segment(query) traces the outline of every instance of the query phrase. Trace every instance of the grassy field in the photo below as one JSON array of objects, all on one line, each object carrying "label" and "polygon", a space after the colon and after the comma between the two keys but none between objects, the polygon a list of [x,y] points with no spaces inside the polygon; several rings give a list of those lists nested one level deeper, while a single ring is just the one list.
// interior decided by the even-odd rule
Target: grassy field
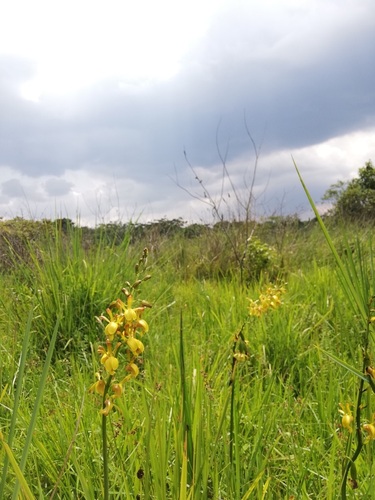
[{"label": "grassy field", "polygon": [[[375,276],[370,229],[334,226],[328,228],[338,255],[332,253],[318,224],[283,220],[257,226],[252,237],[267,245],[272,257],[251,273],[257,254],[246,262],[246,274],[240,276],[227,233],[204,230],[193,234],[149,232],[134,238],[130,232],[109,235],[104,229],[89,235],[79,228],[18,220],[12,223],[1,222],[0,407],[0,427],[2,435],[0,485],[0,498],[104,498],[101,396],[89,392],[98,371],[104,375],[97,349],[106,342],[103,328],[96,320],[116,298],[127,299],[121,289],[138,278],[134,268],[145,246],[150,250],[146,268],[138,276],[152,275],[136,289],[136,300],[145,299],[153,305],[142,313],[150,328],[142,338],[144,352],[136,361],[140,374],[124,385],[124,391],[107,417],[109,498],[145,499],[298,499],[375,498],[374,437],[371,433],[374,420],[375,397],[363,366],[370,367],[374,348],[374,313]],[[256,301],[269,283],[286,287],[278,307],[271,307],[259,316],[249,314],[250,299]],[[345,494],[341,485],[350,456],[355,464],[350,469]],[[241,231],[234,227],[232,241],[241,243]],[[346,429],[338,404],[342,404],[349,424]],[[354,459],[359,440],[362,446]]]}]

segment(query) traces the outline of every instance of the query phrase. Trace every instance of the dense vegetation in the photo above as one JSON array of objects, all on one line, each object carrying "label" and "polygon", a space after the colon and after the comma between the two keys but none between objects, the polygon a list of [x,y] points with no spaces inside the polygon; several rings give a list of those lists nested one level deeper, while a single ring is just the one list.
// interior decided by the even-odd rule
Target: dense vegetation
[{"label": "dense vegetation", "polygon": [[324,199],[333,202],[333,206],[332,215],[347,220],[359,222],[367,222],[375,220],[375,169],[370,159],[365,165],[358,170],[358,176],[349,181],[339,181],[330,187],[324,195]]},{"label": "dense vegetation", "polygon": [[[358,307],[364,311],[365,322],[343,285],[343,275],[337,272],[337,263],[316,220],[304,223],[293,217],[275,217],[261,224],[251,223],[251,239],[242,239],[246,232],[240,222],[185,226],[182,220],[163,220],[150,224],[108,224],[93,229],[76,227],[71,220],[31,221],[20,219],[0,222],[1,291],[0,340],[0,427],[3,440],[12,435],[10,448],[35,498],[103,498],[102,438],[100,428],[101,398],[88,392],[102,370],[97,353],[98,344],[104,344],[103,328],[96,320],[117,297],[126,300],[121,288],[137,279],[136,266],[145,246],[149,251],[146,273],[152,275],[137,288],[137,295],[154,305],[143,313],[150,329],[142,338],[145,349],[138,363],[139,376],[128,384],[108,417],[110,498],[165,499],[215,499],[286,498],[336,499],[340,494],[344,467],[355,450],[355,432],[350,432],[355,414],[360,416],[362,446],[350,475],[348,498],[375,498],[374,440],[370,432],[375,423],[373,393],[360,389],[364,401],[357,413],[358,384],[363,368],[364,337],[368,340],[365,353],[374,356],[373,334],[375,275],[371,225],[353,223],[342,226],[337,218],[325,220],[333,243],[353,285],[358,291]],[[0,480],[3,498],[12,498],[18,472],[10,463]],[[263,314],[262,306],[268,284],[285,289],[280,301]],[[0,449],[0,463],[5,463],[9,457],[5,443]],[[49,355],[51,359],[48,372],[43,371]],[[42,397],[38,392],[46,374]],[[371,369],[371,359],[366,359],[366,369]],[[21,491],[26,499],[28,494],[21,483]],[[257,307],[261,314],[248,314]]]}]

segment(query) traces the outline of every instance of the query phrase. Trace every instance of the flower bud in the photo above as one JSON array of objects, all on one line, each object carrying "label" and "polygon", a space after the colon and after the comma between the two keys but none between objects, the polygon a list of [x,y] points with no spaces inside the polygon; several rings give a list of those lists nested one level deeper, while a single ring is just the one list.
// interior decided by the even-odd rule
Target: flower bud
[{"label": "flower bud", "polygon": [[353,423],[354,419],[354,418],[352,415],[348,414],[344,414],[342,418],[342,426],[345,428],[350,432],[352,432],[352,429],[351,424]]}]

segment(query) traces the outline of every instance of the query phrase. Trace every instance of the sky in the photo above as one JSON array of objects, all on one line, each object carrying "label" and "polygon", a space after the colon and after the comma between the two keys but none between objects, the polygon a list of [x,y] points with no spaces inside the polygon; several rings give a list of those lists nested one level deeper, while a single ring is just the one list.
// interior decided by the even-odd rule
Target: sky
[{"label": "sky", "polygon": [[36,219],[67,217],[83,225],[134,220],[148,221],[181,217],[185,222],[210,222],[214,219],[208,197],[229,217],[237,217],[251,190],[253,216],[289,215],[309,216],[308,204],[294,168],[294,158],[316,203],[321,207],[321,198],[332,183],[352,178],[366,161],[375,159],[375,2],[369,0],[115,0],[15,0],[0,3],[0,217],[7,219],[19,216]]}]

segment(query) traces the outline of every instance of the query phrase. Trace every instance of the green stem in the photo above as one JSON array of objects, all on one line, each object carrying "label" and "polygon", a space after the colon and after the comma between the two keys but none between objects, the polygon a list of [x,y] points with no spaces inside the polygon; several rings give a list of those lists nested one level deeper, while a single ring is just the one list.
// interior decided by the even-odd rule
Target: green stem
[{"label": "green stem", "polygon": [[364,380],[360,379],[356,409],[356,428],[357,446],[352,457],[348,459],[344,470],[341,488],[341,496],[342,500],[346,500],[346,494],[347,480],[350,469],[357,459],[362,449],[363,445],[363,440],[361,430],[361,409],[362,395],[364,391]]},{"label": "green stem", "polygon": [[108,459],[107,436],[107,432],[106,425],[107,417],[104,415],[102,415],[102,438],[103,460],[103,468],[104,490],[104,500],[108,500],[109,496],[109,488],[108,467]]},{"label": "green stem", "polygon": [[238,339],[236,338],[233,344],[233,351],[232,362],[231,375],[229,383],[231,390],[230,416],[229,440],[229,458],[230,464],[233,464],[233,452],[234,430],[234,414],[235,392],[235,376],[236,362],[236,358],[234,357],[235,349]]},{"label": "green stem", "polygon": [[[23,384],[23,380],[26,363],[27,358],[31,327],[33,316],[33,309],[31,309],[28,316],[27,325],[25,331],[19,364],[18,369],[16,389],[14,399],[14,404],[12,413],[12,417],[9,430],[7,443],[10,449],[11,449],[16,426],[16,418],[18,413],[18,409],[21,397]],[[0,484],[0,498],[4,498],[4,493],[7,473],[9,465],[9,456],[6,454],[4,461],[2,473],[2,478]]]},{"label": "green stem", "polygon": [[[107,429],[107,415],[102,414],[102,441],[103,463],[103,469],[104,491],[104,500],[109,500],[109,479],[108,456],[108,452]],[[102,406],[104,410],[106,406],[105,404],[106,398],[111,382],[112,378],[112,374],[107,380],[103,396],[103,404]]]},{"label": "green stem", "polygon": [[182,420],[184,432],[183,435],[183,447],[186,446],[187,460],[187,484],[193,484],[194,467],[194,448],[192,432],[193,427],[192,423],[191,408],[192,406],[191,393],[188,389],[186,379],[183,333],[183,324],[182,311],[180,314],[180,371],[182,403]]},{"label": "green stem", "polygon": [[242,326],[238,334],[235,335],[233,343],[232,352],[232,361],[231,374],[229,382],[229,385],[231,389],[231,396],[230,417],[229,440],[229,455],[230,463],[233,464],[233,452],[234,430],[234,416],[235,394],[235,376],[237,361],[234,355],[236,351],[236,347],[240,339],[244,342],[244,338],[243,331],[245,325]]}]

